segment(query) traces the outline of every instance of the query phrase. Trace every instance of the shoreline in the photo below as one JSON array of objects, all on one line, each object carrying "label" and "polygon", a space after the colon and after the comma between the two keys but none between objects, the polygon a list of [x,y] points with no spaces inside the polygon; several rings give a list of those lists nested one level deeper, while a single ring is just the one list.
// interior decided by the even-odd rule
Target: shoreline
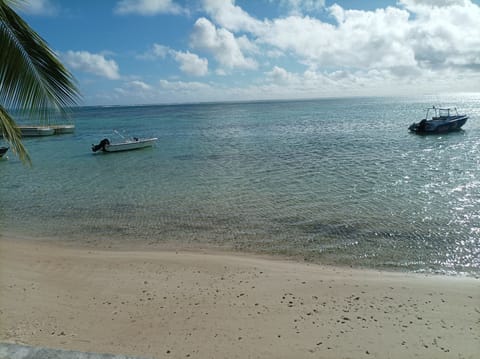
[{"label": "shoreline", "polygon": [[413,269],[396,265],[380,265],[372,266],[349,263],[338,263],[329,261],[325,262],[320,258],[306,256],[304,253],[272,253],[268,251],[255,251],[244,248],[236,248],[230,244],[220,244],[201,241],[180,241],[174,240],[160,241],[141,239],[136,238],[132,240],[117,237],[107,238],[88,237],[81,239],[75,238],[66,240],[56,236],[34,236],[22,233],[8,231],[0,235],[0,240],[36,243],[72,249],[97,250],[128,252],[147,252],[151,251],[166,252],[183,252],[197,254],[211,254],[246,257],[275,261],[282,261],[344,269],[392,273],[447,277],[480,279],[480,271],[460,271],[444,269]]},{"label": "shoreline", "polygon": [[480,311],[480,281],[472,278],[332,267],[278,258],[220,251],[99,249],[24,239],[20,240],[3,236],[0,240],[0,341],[64,349],[151,357],[194,358],[226,357],[233,358],[290,358],[294,357],[351,358],[457,357],[474,358],[480,349],[479,329]]}]

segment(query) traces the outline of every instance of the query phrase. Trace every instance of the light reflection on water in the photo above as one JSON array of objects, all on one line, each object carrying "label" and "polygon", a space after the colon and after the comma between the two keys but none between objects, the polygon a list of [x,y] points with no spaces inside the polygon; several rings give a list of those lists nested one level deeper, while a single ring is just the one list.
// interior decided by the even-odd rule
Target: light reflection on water
[{"label": "light reflection on water", "polygon": [[[88,239],[147,240],[151,242],[176,241],[184,244],[203,243],[261,252],[300,255],[308,259],[330,263],[418,270],[480,273],[480,229],[480,125],[475,121],[480,113],[479,98],[445,98],[443,105],[456,105],[471,115],[464,131],[441,136],[418,136],[407,133],[408,125],[422,116],[423,110],[433,102],[402,99],[355,99],[235,104],[221,104],[116,108],[83,108],[76,113],[76,134],[25,140],[35,164],[32,169],[25,168],[14,157],[0,163],[2,178],[0,224],[4,232],[84,240]],[[160,137],[156,148],[108,155],[92,155],[88,147],[105,137],[112,137],[113,128],[131,135]]]}]

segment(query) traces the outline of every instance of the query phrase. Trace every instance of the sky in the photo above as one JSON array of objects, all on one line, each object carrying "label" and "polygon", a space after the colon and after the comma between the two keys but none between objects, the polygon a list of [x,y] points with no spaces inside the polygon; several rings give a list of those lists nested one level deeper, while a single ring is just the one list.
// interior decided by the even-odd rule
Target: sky
[{"label": "sky", "polygon": [[436,95],[441,93],[480,92],[480,0],[219,0],[29,0],[18,12],[46,41],[74,76],[82,95],[82,105],[125,105],[283,99],[306,99],[327,97]]}]

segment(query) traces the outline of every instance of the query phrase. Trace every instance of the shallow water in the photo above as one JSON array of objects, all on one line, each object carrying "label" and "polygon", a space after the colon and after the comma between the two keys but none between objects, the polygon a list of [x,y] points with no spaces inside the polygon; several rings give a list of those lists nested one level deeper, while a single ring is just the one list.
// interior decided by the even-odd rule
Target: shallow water
[{"label": "shallow water", "polygon": [[[201,243],[259,252],[296,255],[325,263],[408,270],[480,274],[480,123],[480,95],[459,95],[429,98],[368,98],[221,104],[80,108],[74,112],[75,134],[24,140],[34,162],[33,168],[24,167],[11,153],[9,160],[0,162],[3,181],[0,191],[0,224],[3,233],[11,232],[31,236],[77,239],[147,240],[151,242],[177,241],[181,244]],[[424,109],[432,104],[456,106],[471,116],[463,131],[446,135],[418,136],[407,132],[408,125],[424,116]],[[91,154],[90,146],[105,137],[116,139],[113,130],[132,136],[154,136],[160,138],[154,148],[114,154]]]}]

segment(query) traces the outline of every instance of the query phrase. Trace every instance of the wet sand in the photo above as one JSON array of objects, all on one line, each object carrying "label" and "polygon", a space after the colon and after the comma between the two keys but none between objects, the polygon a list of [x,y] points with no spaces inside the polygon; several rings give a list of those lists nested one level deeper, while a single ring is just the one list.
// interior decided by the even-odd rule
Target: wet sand
[{"label": "wet sand", "polygon": [[476,358],[480,350],[480,283],[479,279],[382,272],[321,266],[284,260],[221,253],[112,250],[65,247],[50,243],[2,238],[0,244],[0,341],[65,349],[131,355],[158,358],[467,358]]}]

